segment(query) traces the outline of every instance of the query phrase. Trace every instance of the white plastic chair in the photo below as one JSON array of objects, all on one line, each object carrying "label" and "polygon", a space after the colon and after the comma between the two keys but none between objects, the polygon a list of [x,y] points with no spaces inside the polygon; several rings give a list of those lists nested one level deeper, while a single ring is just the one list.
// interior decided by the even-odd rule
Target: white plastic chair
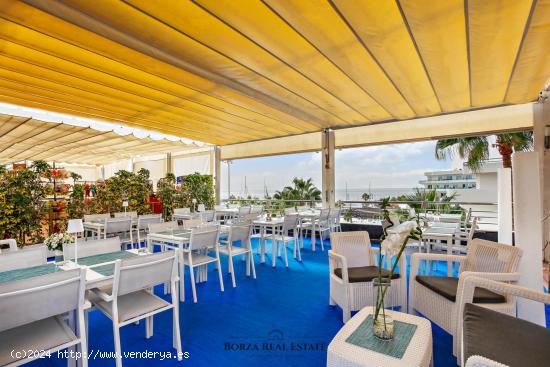
[{"label": "white plastic chair", "polygon": [[[109,294],[99,289],[92,289],[93,296],[92,301],[96,307],[113,321],[113,328],[117,367],[122,367],[122,352],[120,338],[120,328],[144,319],[146,327],[146,338],[148,339],[153,336],[153,318],[156,313],[172,310],[173,314],[173,347],[177,349],[178,360],[182,361],[182,355],[177,294],[177,265],[178,249],[174,251],[168,251],[151,255],[141,256],[116,261],[115,266],[112,293]],[[155,295],[152,290],[155,285],[170,283],[171,291],[171,303]]]},{"label": "white plastic chair", "polygon": [[186,207],[187,208],[175,208],[173,212],[173,214],[190,214],[190,208]]},{"label": "white plastic chair", "polygon": [[18,269],[37,266],[45,264],[47,260],[47,247],[43,245],[36,245],[34,246],[27,246],[20,250],[4,252],[0,254],[0,272],[3,272]]},{"label": "white plastic chair", "polygon": [[198,219],[192,219],[184,220],[182,223],[182,228],[185,229],[192,229],[197,227],[204,223],[203,222],[201,218],[196,218]]},{"label": "white plastic chair", "polygon": [[[219,241],[223,244],[219,247],[219,252],[228,256],[229,268],[232,278],[232,284],[234,288],[236,286],[233,257],[240,255],[246,255],[246,275],[250,277],[250,268],[252,268],[252,274],[254,279],[256,279],[256,274],[253,255],[252,257],[252,249],[250,237],[251,233],[251,224],[245,225],[232,225],[230,229],[227,241]],[[235,245],[240,242],[240,247]]]},{"label": "white plastic chair", "polygon": [[[17,251],[18,249],[17,243],[15,239],[2,239],[4,240],[0,240],[0,246],[3,245],[8,245],[9,247],[9,251]],[[2,252],[1,248],[0,250],[0,254]]]},{"label": "white plastic chair", "polygon": [[[100,254],[116,252],[121,250],[121,243],[119,237],[113,237],[105,239],[90,240],[83,242],[78,243],[76,246],[78,246],[78,254],[79,258],[97,255]],[[75,244],[73,243],[63,244],[63,256],[64,260],[75,259]]]},{"label": "white plastic chair", "polygon": [[[79,344],[83,355],[87,355],[86,330],[84,316],[86,269],[80,268],[75,270],[62,271],[32,278],[0,284],[0,366],[14,366],[26,363],[40,356],[73,347]],[[66,314],[75,312],[78,325],[76,334],[66,322]],[[83,367],[87,367],[87,358],[83,358],[79,360]],[[15,350],[21,352],[31,350],[39,353],[14,353]]]},{"label": "white plastic chair", "polygon": [[[149,223],[148,228],[149,226],[148,233],[156,233],[161,232],[178,229],[180,228],[177,221],[171,221],[169,222],[153,223]],[[161,251],[166,251],[166,243],[158,242],[153,242],[147,241],[147,246],[150,252],[154,252],[154,246],[156,245],[160,247]]]},{"label": "white plastic chair", "polygon": [[137,218],[138,216],[138,215],[137,211],[130,211],[126,212],[115,212],[114,214],[114,218],[126,218],[124,217]]},{"label": "white plastic chair", "polygon": [[197,209],[198,212],[204,212],[206,209],[204,204],[198,204]]},{"label": "white plastic chair", "polygon": [[[190,276],[194,303],[197,303],[197,299],[194,270],[197,267],[205,267],[200,270],[207,271],[208,264],[215,262],[217,266],[221,291],[224,292],[223,278],[222,274],[219,251],[219,226],[211,226],[204,229],[193,229],[191,235],[188,249],[180,255],[180,297],[181,301],[185,301],[184,286],[184,279],[185,271],[184,266],[190,267]],[[209,256],[212,251],[215,253],[215,257]]]},{"label": "white plastic chair", "polygon": [[123,245],[133,245],[133,236],[132,221],[131,217],[123,217],[121,218],[113,218],[105,219],[104,238],[118,236],[120,240]]},{"label": "white plastic chair", "polygon": [[[280,254],[281,249],[280,245],[282,245],[282,249],[285,263],[285,266],[288,267],[288,260],[286,248],[289,243],[292,242],[294,243],[293,250],[293,256],[294,258],[298,257],[298,260],[301,261],[301,254],[300,247],[298,239],[298,228],[299,216],[295,214],[285,216],[282,228],[279,232],[275,234],[275,244],[276,248],[273,254],[272,265],[275,263],[274,259],[276,254]],[[290,231],[293,232],[292,236],[289,235]]]},{"label": "white plastic chair", "polygon": [[141,247],[142,241],[146,239],[146,236],[149,231],[149,224],[162,223],[162,218],[161,214],[151,214],[149,215],[142,215],[138,217],[137,225],[136,230],[138,247]]}]

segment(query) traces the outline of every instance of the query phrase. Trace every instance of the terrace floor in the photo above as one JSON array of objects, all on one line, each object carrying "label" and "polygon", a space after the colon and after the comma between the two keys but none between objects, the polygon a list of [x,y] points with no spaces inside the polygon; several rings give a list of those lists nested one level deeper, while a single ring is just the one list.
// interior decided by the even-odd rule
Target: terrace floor
[{"label": "terrace floor", "polygon": [[[224,277],[225,292],[221,294],[215,270],[211,268],[208,282],[197,287],[199,304],[192,304],[191,291],[187,277],[186,290],[187,301],[180,306],[183,351],[189,353],[189,358],[181,363],[172,358],[149,360],[125,358],[123,366],[157,365],[162,366],[263,366],[313,366],[317,367],[326,365],[326,348],[342,325],[340,308],[328,306],[329,283],[328,278],[327,240],[324,251],[311,252],[306,242],[302,263],[290,260],[288,270],[280,260],[275,270],[269,265],[257,265],[257,281],[245,277],[244,262],[236,261],[237,288],[232,288],[229,274]],[[123,351],[175,353],[171,347],[172,317],[169,311],[154,317],[154,336],[146,341],[144,323],[123,327],[121,335]],[[98,311],[90,313],[89,347],[91,354],[90,366],[114,366],[114,360],[101,359],[97,353],[108,353],[114,351],[111,321]],[[433,326],[435,367],[457,366],[452,353],[452,341],[450,336],[437,326]],[[34,362],[33,366],[66,366],[66,361],[54,357]],[[439,270],[444,274],[445,269],[443,263]],[[275,350],[262,350],[271,347]],[[222,269],[227,269],[225,262]]]}]

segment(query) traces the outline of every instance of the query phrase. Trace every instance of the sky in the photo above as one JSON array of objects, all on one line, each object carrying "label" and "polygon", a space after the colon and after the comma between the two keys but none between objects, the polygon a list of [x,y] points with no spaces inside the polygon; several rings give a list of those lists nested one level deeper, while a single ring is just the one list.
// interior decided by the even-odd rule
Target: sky
[{"label": "sky", "polygon": [[[344,190],[347,182],[348,189],[367,189],[369,185],[373,188],[411,188],[419,186],[418,181],[424,179],[424,172],[451,169],[455,164],[451,160],[443,161],[436,160],[434,156],[435,141],[421,142],[345,149],[336,151],[335,169],[336,183],[336,190]],[[243,194],[245,185],[245,176],[249,194],[257,195],[263,193],[264,181],[270,194],[290,184],[293,177],[312,178],[317,187],[321,187],[321,153],[304,153],[289,155],[236,160],[231,163],[231,194]],[[224,161],[222,165],[222,196],[227,196],[227,165]]]}]

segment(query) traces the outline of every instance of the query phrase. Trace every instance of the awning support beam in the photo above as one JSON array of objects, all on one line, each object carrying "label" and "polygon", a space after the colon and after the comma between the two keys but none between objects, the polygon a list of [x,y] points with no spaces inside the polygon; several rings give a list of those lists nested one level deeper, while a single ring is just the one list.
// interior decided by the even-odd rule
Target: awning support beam
[{"label": "awning support beam", "polygon": [[333,130],[325,129],[322,135],[322,194],[323,206],[331,208],[335,206],[335,135]]}]

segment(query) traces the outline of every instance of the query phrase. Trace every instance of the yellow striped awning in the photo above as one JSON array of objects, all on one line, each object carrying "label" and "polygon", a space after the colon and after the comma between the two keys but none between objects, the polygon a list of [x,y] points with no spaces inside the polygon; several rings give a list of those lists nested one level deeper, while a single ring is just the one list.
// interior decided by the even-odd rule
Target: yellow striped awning
[{"label": "yellow striped awning", "polygon": [[45,121],[30,117],[24,117],[0,114],[0,165],[28,160],[41,160],[71,163],[79,163],[99,165],[139,156],[144,156],[177,151],[190,153],[196,150],[202,150],[195,145],[165,139],[139,138],[131,134],[121,135],[112,130],[103,131],[84,126],[78,126],[61,123]]},{"label": "yellow striped awning", "polygon": [[357,127],[373,123],[398,121],[534,101],[550,76],[550,0],[306,0],[195,0],[161,1],[139,0],[0,0],[0,101],[46,110],[104,120],[220,145],[225,145],[321,131],[325,128]]}]

